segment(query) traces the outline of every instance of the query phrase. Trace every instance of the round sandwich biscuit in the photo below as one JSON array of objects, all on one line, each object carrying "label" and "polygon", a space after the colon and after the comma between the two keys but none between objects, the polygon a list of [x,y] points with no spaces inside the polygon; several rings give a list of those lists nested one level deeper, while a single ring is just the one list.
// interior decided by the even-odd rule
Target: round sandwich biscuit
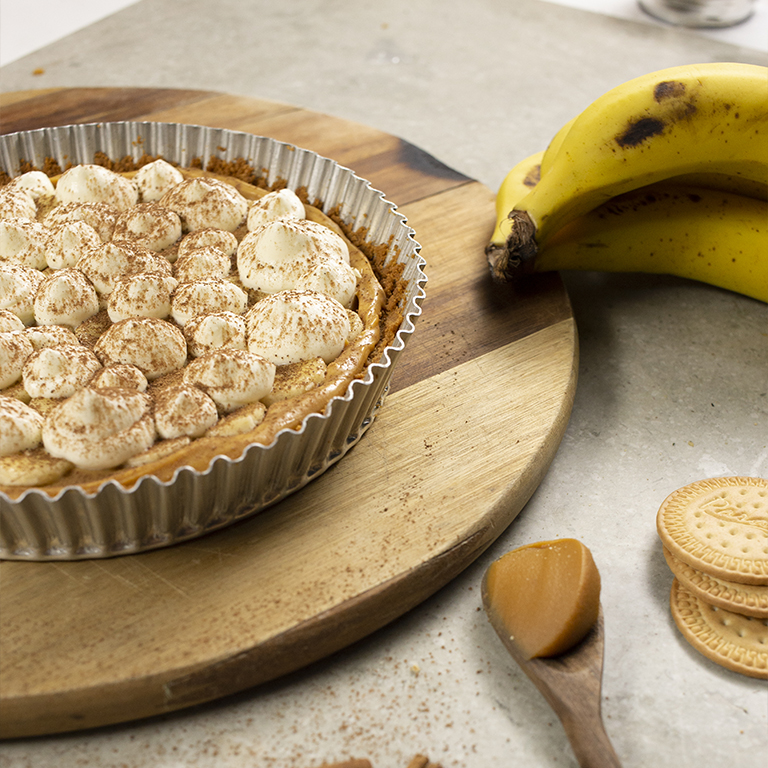
[{"label": "round sandwich biscuit", "polygon": [[725,668],[753,678],[768,680],[768,620],[750,617],[711,606],[687,590],[675,578],[670,593],[670,607],[673,618],[681,634],[694,649],[712,661]]},{"label": "round sandwich biscuit", "polygon": [[711,576],[695,569],[674,557],[665,547],[664,556],[671,571],[681,584],[690,592],[711,605],[748,616],[759,618],[768,618],[768,586],[742,584]]},{"label": "round sandwich biscuit", "polygon": [[743,584],[768,585],[768,480],[762,478],[742,477],[720,477],[694,482],[671,493],[662,504],[657,515],[657,532],[663,544],[675,558],[703,573],[718,578]]}]

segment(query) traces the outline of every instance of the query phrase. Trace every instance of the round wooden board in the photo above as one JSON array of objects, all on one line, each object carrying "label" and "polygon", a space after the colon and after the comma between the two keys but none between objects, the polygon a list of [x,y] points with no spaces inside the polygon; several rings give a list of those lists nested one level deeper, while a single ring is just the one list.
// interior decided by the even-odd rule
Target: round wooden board
[{"label": "round wooden board", "polygon": [[492,285],[482,253],[494,220],[494,193],[400,139],[365,126],[282,104],[207,92],[154,89],[65,89],[0,95],[3,132],[98,120],[149,120],[204,124],[266,135],[311,149],[355,170],[399,206],[422,244],[429,278],[423,315],[395,372],[385,406],[364,438],[338,465],[280,504],[235,526],[176,547],[108,560],[55,563],[0,562],[0,736],[11,737],[69,731],[151,716],[208,701],[273,679],[346,647],[408,611],[462,571],[511,523],[539,484],[562,439],[571,410],[576,383],[577,335],[567,295],[558,275],[537,276],[522,290]]}]

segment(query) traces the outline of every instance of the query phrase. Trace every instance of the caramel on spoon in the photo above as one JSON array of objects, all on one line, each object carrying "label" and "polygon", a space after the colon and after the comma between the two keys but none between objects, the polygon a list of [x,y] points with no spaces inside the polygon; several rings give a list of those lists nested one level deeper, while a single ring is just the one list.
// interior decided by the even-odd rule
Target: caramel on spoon
[{"label": "caramel on spoon", "polygon": [[482,581],[482,600],[491,623],[509,652],[544,696],[560,718],[581,768],[620,768],[620,762],[605,731],[601,714],[601,685],[603,661],[603,619],[599,601],[600,577],[589,549],[575,539],[562,539],[533,544],[511,551],[492,563]]}]

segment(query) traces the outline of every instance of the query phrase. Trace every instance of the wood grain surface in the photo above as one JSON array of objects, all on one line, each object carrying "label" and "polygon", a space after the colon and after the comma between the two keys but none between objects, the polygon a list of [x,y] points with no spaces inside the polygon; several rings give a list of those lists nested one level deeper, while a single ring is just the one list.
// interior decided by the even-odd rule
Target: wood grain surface
[{"label": "wood grain surface", "polygon": [[58,89],[0,95],[0,128],[3,133],[55,125],[106,120],[152,120],[200,124],[252,132],[305,147],[332,158],[371,181],[406,216],[423,248],[429,281],[421,319],[395,371],[386,404],[363,439],[341,462],[297,493],[267,511],[224,530],[175,547],[107,560],[46,563],[0,562],[0,734],[3,738],[69,731],[157,715],[217,698],[273,679],[346,647],[407,612],[461,572],[512,522],[540,482],[560,443],[570,414],[576,382],[577,336],[568,298],[558,275],[537,276],[517,290],[492,285],[482,251],[494,225],[493,192],[402,140],[372,128],[283,104],[210,92],[155,89]]}]

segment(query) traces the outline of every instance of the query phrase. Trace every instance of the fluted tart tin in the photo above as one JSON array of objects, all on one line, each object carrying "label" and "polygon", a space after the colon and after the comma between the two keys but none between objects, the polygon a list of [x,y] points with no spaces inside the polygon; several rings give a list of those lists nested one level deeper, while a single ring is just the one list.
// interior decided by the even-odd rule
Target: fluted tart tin
[{"label": "fluted tart tin", "polygon": [[0,136],[0,168],[12,177],[20,174],[22,163],[41,169],[52,160],[61,167],[91,163],[100,152],[113,160],[158,156],[183,168],[213,159],[227,163],[243,162],[257,170],[267,186],[282,185],[306,192],[307,199],[335,216],[348,231],[364,231],[365,243],[386,251],[381,263],[386,267],[397,266],[401,291],[398,307],[402,320],[396,333],[376,361],[368,363],[362,376],[351,381],[342,395],[332,397],[323,411],[307,414],[298,429],[282,429],[269,444],[249,444],[238,457],[216,455],[204,470],[181,465],[167,481],[147,473],[128,489],[110,479],[92,492],[77,485],[64,487],[55,495],[30,487],[16,497],[0,492],[0,559],[39,561],[101,558],[144,551],[192,539],[254,514],[278,502],[323,473],[361,439],[383,402],[393,370],[414,329],[425,294],[425,264],[416,234],[394,204],[351,170],[314,152],[266,137],[223,129],[174,123],[112,122],[45,128]]}]

